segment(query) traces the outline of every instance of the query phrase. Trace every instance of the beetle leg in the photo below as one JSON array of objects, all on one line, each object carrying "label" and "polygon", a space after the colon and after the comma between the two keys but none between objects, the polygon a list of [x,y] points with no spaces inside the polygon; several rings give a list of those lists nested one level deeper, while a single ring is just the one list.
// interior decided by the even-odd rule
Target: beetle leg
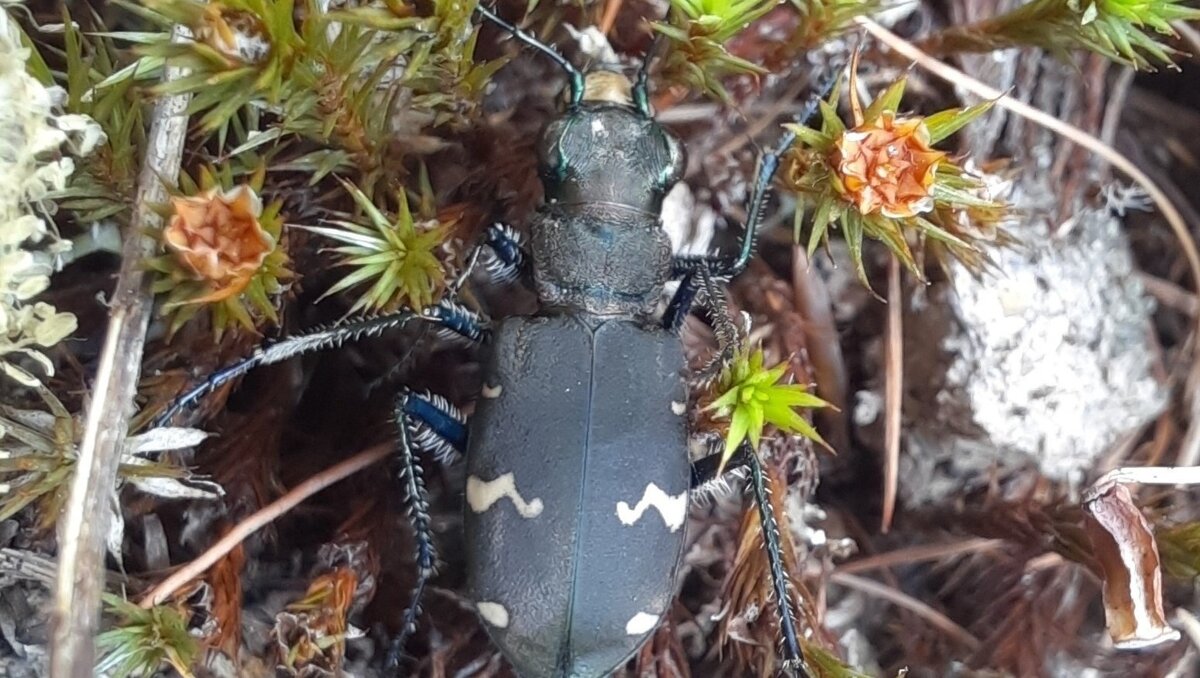
[{"label": "beetle leg", "polygon": [[[785,566],[778,524],[770,499],[771,488],[757,455],[748,442],[744,442],[729,461],[721,475],[717,475],[722,454],[719,450],[692,463],[691,485],[693,501],[703,502],[728,490],[730,480],[748,478],[762,529],[764,550],[767,556],[772,595],[776,602],[784,668],[800,676],[807,676],[791,597],[792,586]],[[718,449],[723,445],[718,439],[713,446]]]},{"label": "beetle leg", "polygon": [[485,239],[487,248],[484,252],[484,267],[493,280],[498,283],[508,283],[520,276],[527,267],[528,257],[522,246],[523,240],[521,234],[507,224],[497,222],[488,227]]},{"label": "beetle leg", "polygon": [[403,613],[401,629],[390,645],[385,666],[393,672],[398,666],[405,643],[414,631],[421,612],[421,601],[427,582],[436,571],[437,553],[433,537],[423,470],[416,457],[418,452],[430,453],[441,462],[456,460],[465,448],[467,435],[465,416],[441,396],[416,394],[404,389],[397,398],[394,411],[397,434],[397,457],[398,477],[402,484],[406,511],[414,537],[417,578],[412,593],[412,603]]},{"label": "beetle leg", "polygon": [[662,322],[663,327],[674,334],[679,332],[695,301],[699,288],[694,271],[690,271],[684,274],[663,315]]},{"label": "beetle leg", "polygon": [[726,465],[723,473],[718,476],[723,444],[717,437],[709,447],[715,451],[691,464],[692,502],[704,502],[729,491],[731,480],[749,479],[754,501],[759,515],[773,596],[776,602],[784,668],[801,676],[807,676],[791,598],[791,585],[785,565],[778,524],[770,498],[771,488],[757,455],[747,441],[743,443]]},{"label": "beetle leg", "polygon": [[466,419],[459,409],[440,395],[428,393],[415,394],[405,390],[400,397],[400,405],[409,421],[413,442],[418,449],[433,455],[438,462],[444,465],[450,465],[460,460],[467,443]]},{"label": "beetle leg", "polygon": [[706,454],[691,464],[690,500],[693,505],[707,505],[718,497],[728,496],[741,486],[748,473],[747,449],[739,448],[725,465],[723,472],[718,474],[721,464],[724,442],[720,437],[713,435],[693,436],[693,446],[700,445]]},{"label": "beetle leg", "polygon": [[740,345],[741,335],[729,315],[725,293],[707,268],[700,267],[696,272],[685,275],[664,314],[662,321],[664,328],[677,333],[695,302],[699,290],[703,289],[705,301],[710,313],[711,322],[717,339],[718,350],[709,363],[694,376],[694,383],[702,386],[714,380],[734,357]]},{"label": "beetle leg", "polygon": [[450,300],[443,301],[419,313],[409,310],[371,317],[357,317],[259,347],[249,356],[217,371],[179,397],[154,419],[153,427],[164,426],[183,409],[193,407],[204,397],[231,380],[244,375],[255,368],[280,362],[295,357],[341,346],[347,343],[403,326],[413,320],[425,321],[447,329],[472,341],[482,341],[485,336],[484,324],[477,314]]},{"label": "beetle leg", "polygon": [[637,73],[632,92],[634,102],[639,111],[648,118],[653,117],[648,90],[648,81],[651,64],[661,42],[660,34],[656,33],[654,38],[645,55]]},{"label": "beetle leg", "polygon": [[684,275],[663,316],[663,326],[670,331],[678,332],[696,300],[699,292],[703,289],[706,305],[710,311],[712,323],[718,343],[719,352],[701,372],[698,376],[700,382],[704,382],[716,376],[720,371],[732,358],[739,344],[739,332],[729,316],[725,294],[716,277],[707,267],[702,266]]},{"label": "beetle leg", "polygon": [[[724,278],[738,275],[745,269],[753,255],[758,231],[766,205],[771,183],[778,169],[781,160],[796,139],[795,133],[788,130],[775,145],[760,156],[747,210],[747,222],[743,231],[737,257],[733,258],[712,255],[674,257],[673,262],[674,276],[679,277],[704,266],[715,276]],[[811,95],[792,120],[800,124],[807,124],[819,111],[820,102],[831,92],[840,78],[843,66],[839,64],[823,73],[816,83]]]},{"label": "beetle leg", "polygon": [[791,584],[785,567],[778,525],[770,499],[771,488],[756,454],[745,441],[740,447],[747,452],[750,483],[759,514],[772,589],[778,614],[784,668],[797,673],[801,676],[807,676],[799,639],[791,594]]}]

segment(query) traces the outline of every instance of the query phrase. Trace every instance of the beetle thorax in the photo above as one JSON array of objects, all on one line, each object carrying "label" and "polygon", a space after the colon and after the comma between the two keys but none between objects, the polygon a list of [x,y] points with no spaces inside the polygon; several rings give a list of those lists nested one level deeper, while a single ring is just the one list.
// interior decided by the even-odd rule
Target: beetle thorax
[{"label": "beetle thorax", "polygon": [[570,307],[598,314],[642,314],[653,306],[670,271],[670,243],[660,224],[664,196],[682,176],[685,162],[683,147],[671,133],[630,104],[612,102],[608,97],[619,97],[623,75],[597,71],[589,75],[596,100],[586,100],[549,124],[540,142],[540,167],[546,198],[531,226],[534,269],[539,295],[545,305]]}]

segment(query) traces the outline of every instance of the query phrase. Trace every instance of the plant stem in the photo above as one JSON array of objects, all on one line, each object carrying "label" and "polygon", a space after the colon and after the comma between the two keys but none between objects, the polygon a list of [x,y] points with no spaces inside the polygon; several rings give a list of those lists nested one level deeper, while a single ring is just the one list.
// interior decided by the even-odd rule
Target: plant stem
[{"label": "plant stem", "polygon": [[286,494],[247,517],[236,525],[219,540],[198,557],[177,570],[144,595],[139,603],[144,609],[159,604],[182,586],[198,577],[252,534],[286,513],[309,497],[325,488],[386,458],[393,450],[393,443],[384,443],[367,449],[311,477],[290,490]]},{"label": "plant stem", "polygon": [[897,494],[899,461],[901,441],[901,425],[904,371],[903,358],[903,306],[901,265],[897,256],[889,259],[885,366],[885,447],[883,501],[880,531],[885,534],[891,529]]},{"label": "plant stem", "polygon": [[[149,205],[167,201],[165,182],[173,181],[178,174],[186,132],[188,96],[175,96],[156,102],[134,209],[124,240],[121,266],[112,299],[108,325],[77,454],[76,472],[60,524],[58,567],[54,606],[50,658],[51,675],[67,678],[88,678],[94,674],[95,652],[94,646],[104,585],[106,544],[119,463],[126,439],[141,367],[143,351],[153,301],[143,261],[154,252],[155,242],[143,234],[160,220]],[[166,77],[169,81],[185,74],[177,69],[168,69]],[[177,28],[172,38],[177,41],[185,38],[185,29]]]}]

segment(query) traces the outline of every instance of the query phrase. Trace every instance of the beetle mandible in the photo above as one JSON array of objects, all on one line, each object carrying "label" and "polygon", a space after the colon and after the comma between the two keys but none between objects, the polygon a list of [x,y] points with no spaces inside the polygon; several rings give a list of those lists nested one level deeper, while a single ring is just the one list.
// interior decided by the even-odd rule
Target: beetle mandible
[{"label": "beetle mandible", "polygon": [[[354,319],[265,345],[250,356],[215,373],[176,400],[156,420],[159,426],[221,385],[253,369],[419,321],[435,324],[475,341],[491,340],[484,363],[484,392],[470,421],[441,396],[403,391],[396,400],[397,465],[416,546],[417,582],[387,663],[394,666],[420,615],[420,601],[437,561],[419,455],[426,452],[445,462],[466,454],[465,521],[468,595],[493,640],[522,676],[577,678],[608,675],[635,653],[664,618],[674,595],[692,489],[714,480],[719,455],[690,460],[685,356],[677,333],[701,286],[742,272],[753,252],[755,231],[779,159],[792,140],[790,134],[760,157],[741,245],[736,256],[674,257],[660,218],[664,196],[682,178],[686,156],[680,141],[653,117],[646,89],[653,46],[633,82],[609,65],[582,72],[553,49],[480,5],[475,12],[554,61],[568,76],[566,109],[545,127],[537,151],[545,198],[531,221],[528,256],[515,229],[494,224],[471,260],[485,252],[493,279],[512,280],[529,269],[542,308],[535,316],[506,318],[490,330],[482,316],[456,303],[455,294],[465,275],[434,308]],[[779,620],[783,666],[803,674],[803,662],[766,481],[753,450],[745,442],[732,467],[746,471],[760,515]],[[653,315],[665,284],[674,278],[680,285],[660,318]],[[805,120],[816,111],[815,95],[796,118]]]}]

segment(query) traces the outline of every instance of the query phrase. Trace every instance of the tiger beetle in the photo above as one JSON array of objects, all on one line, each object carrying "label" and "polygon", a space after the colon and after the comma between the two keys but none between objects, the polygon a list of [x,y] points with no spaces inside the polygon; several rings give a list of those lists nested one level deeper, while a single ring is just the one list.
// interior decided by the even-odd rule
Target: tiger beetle
[{"label": "tiger beetle", "polygon": [[[457,283],[443,301],[428,309],[357,318],[262,346],[247,358],[218,371],[180,397],[156,419],[160,426],[223,384],[253,369],[422,321],[490,346],[483,364],[484,388],[471,421],[441,396],[404,390],[395,401],[398,473],[415,542],[416,584],[387,661],[393,670],[421,612],[421,598],[437,564],[423,472],[416,456],[427,453],[443,464],[466,457],[465,517],[467,594],[494,642],[522,676],[577,678],[607,675],[628,660],[660,625],[675,594],[690,501],[718,482],[719,452],[690,461],[687,365],[678,331],[703,286],[738,275],[749,262],[770,182],[792,134],[760,156],[738,254],[674,257],[660,218],[665,195],[683,177],[686,155],[680,141],[654,119],[646,89],[652,46],[633,81],[609,65],[581,72],[560,53],[480,5],[475,12],[556,63],[569,80],[565,111],[544,128],[538,150],[544,200],[531,221],[528,253],[515,229],[499,224],[490,227],[468,261],[483,259],[494,280],[510,281],[530,272],[541,305],[538,315],[503,319],[490,330],[484,317],[456,302]],[[762,523],[771,589],[778,614],[783,664],[792,675],[805,672],[778,531],[765,476],[754,451],[744,442],[727,471],[747,476]],[[653,314],[666,282],[680,282],[664,314]],[[808,120],[818,107],[814,95],[796,119]]]}]

